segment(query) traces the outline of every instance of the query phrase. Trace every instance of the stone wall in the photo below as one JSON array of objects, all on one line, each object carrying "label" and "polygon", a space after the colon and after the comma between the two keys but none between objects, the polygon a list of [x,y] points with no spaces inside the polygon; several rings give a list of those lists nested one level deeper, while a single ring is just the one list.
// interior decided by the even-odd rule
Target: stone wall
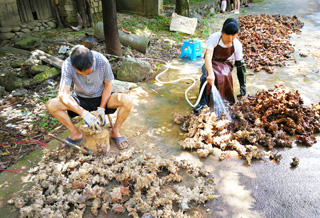
[{"label": "stone wall", "polygon": [[20,24],[18,25],[14,25],[6,27],[0,27],[0,39],[1,41],[10,40],[19,37],[23,36],[30,33],[35,32],[46,30],[55,29],[56,27],[56,20],[52,18],[50,19],[42,20],[38,20],[33,22]]}]

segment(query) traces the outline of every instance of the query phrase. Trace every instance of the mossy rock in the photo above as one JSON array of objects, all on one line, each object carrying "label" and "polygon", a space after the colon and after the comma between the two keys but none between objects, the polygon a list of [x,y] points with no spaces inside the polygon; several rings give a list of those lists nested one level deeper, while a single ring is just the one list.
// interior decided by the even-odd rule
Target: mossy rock
[{"label": "mossy rock", "polygon": [[15,89],[16,87],[15,81],[17,80],[17,79],[13,72],[9,70],[6,70],[0,73],[0,86],[6,87],[4,88],[8,91],[11,91]]},{"label": "mossy rock", "polygon": [[22,71],[17,72],[16,76],[19,78],[22,78],[29,77],[29,73],[24,70],[20,70]]},{"label": "mossy rock", "polygon": [[31,74],[34,75],[47,71],[51,69],[49,66],[43,65],[32,65],[32,66],[30,70]]},{"label": "mossy rock", "polygon": [[121,65],[117,71],[117,78],[120,80],[130,82],[139,82],[144,80],[152,75],[152,70],[151,66],[148,62],[135,59],[131,58],[127,58],[122,61]]},{"label": "mossy rock", "polygon": [[25,61],[16,61],[18,62],[14,62],[9,65],[13,68],[22,68],[28,66],[32,65],[31,64]]},{"label": "mossy rock", "polygon": [[39,46],[42,39],[41,38],[29,36],[30,37],[27,37],[21,40],[16,42],[15,45],[15,47],[25,49],[30,50],[34,49]]},{"label": "mossy rock", "polygon": [[36,75],[32,80],[32,84],[38,84],[46,80],[54,77],[58,75],[59,73],[60,75],[60,71],[59,71],[55,68],[51,68],[43,72]]}]

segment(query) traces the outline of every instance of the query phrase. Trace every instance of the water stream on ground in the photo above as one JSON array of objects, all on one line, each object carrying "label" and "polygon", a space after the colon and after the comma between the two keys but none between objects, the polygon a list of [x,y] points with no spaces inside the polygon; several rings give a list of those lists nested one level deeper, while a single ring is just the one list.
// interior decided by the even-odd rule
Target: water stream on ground
[{"label": "water stream on ground", "polygon": [[[320,142],[309,148],[298,145],[294,142],[293,148],[274,149],[282,154],[283,158],[279,164],[266,159],[254,161],[251,167],[246,167],[235,152],[230,152],[228,158],[222,162],[218,161],[219,151],[207,158],[199,158],[194,151],[181,150],[178,141],[184,139],[184,134],[173,121],[174,114],[178,112],[185,115],[189,114],[192,110],[184,98],[184,91],[189,85],[187,80],[174,84],[160,84],[153,81],[149,81],[130,94],[138,101],[130,118],[131,128],[127,128],[126,132],[132,140],[132,144],[137,147],[162,156],[178,159],[187,159],[192,162],[212,171],[212,175],[215,179],[217,193],[221,198],[208,202],[203,209],[208,217],[320,217],[320,212],[317,205],[320,205],[320,192],[316,187],[319,182],[320,170],[317,160],[320,154]],[[275,84],[283,84],[291,91],[298,90],[307,107],[320,102],[320,63],[320,34],[316,23],[307,15],[316,13],[317,0],[307,2],[299,0],[293,1],[279,0],[281,1],[267,0],[263,3],[252,6],[248,12],[261,14],[271,12],[292,15],[297,15],[305,24],[301,34],[292,34],[290,41],[295,47],[295,51],[292,55],[293,59],[287,60],[286,67],[276,68],[274,74],[269,74],[263,71],[257,73],[247,69],[247,91],[249,95],[254,95],[258,91],[273,89]],[[196,60],[178,59],[171,63],[171,69],[161,77],[164,81],[174,80],[182,77],[189,76],[199,79],[201,74],[202,58]],[[198,94],[199,80],[194,89],[190,90],[189,99],[195,102]],[[300,157],[300,166],[294,170],[289,167],[293,156]],[[240,92],[235,69],[233,73],[235,95]],[[303,57],[298,54],[307,53],[309,57]],[[234,15],[225,14],[221,16],[229,17]],[[138,126],[141,122],[145,125]],[[134,121],[139,118],[139,122]]]},{"label": "water stream on ground", "polygon": [[211,98],[213,103],[213,110],[217,115],[220,119],[222,114],[225,114],[228,120],[232,121],[232,118],[231,118],[229,113],[221,96],[216,86],[212,86],[211,94]]}]

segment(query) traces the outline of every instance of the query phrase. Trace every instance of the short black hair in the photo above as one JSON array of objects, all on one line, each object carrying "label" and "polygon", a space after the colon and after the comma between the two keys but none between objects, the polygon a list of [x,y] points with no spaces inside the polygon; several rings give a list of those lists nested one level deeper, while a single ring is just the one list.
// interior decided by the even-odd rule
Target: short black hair
[{"label": "short black hair", "polygon": [[233,18],[228,18],[224,23],[222,29],[222,33],[225,33],[229,35],[233,35],[238,33],[239,31],[239,25],[237,20]]},{"label": "short black hair", "polygon": [[92,68],[93,64],[93,55],[91,51],[87,48],[83,46],[79,46],[75,47],[71,54],[70,59],[71,59],[71,63],[73,67],[81,72],[82,72],[88,69]]}]

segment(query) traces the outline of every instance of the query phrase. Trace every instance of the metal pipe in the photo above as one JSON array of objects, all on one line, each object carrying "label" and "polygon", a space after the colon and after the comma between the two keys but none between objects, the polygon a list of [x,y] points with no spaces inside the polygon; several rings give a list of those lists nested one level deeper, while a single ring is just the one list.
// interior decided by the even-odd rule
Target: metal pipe
[{"label": "metal pipe", "polygon": [[66,140],[56,136],[50,133],[48,135],[53,138],[67,145],[71,146],[71,147],[76,149],[84,153],[93,155],[93,152],[91,150],[87,151],[87,150],[73,143],[69,142]]}]

